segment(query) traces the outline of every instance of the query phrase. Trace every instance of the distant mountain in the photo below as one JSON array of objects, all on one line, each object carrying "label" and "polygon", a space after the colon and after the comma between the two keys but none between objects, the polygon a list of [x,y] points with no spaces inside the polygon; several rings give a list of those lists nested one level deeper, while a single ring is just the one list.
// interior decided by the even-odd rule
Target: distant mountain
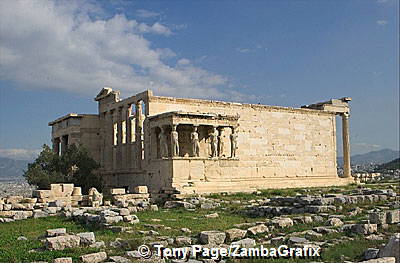
[{"label": "distant mountain", "polygon": [[378,166],[376,169],[377,172],[381,172],[387,170],[395,170],[400,169],[400,158],[398,158],[396,159],[391,161]]},{"label": "distant mountain", "polygon": [[0,179],[22,179],[24,169],[25,170],[27,170],[27,164],[31,161],[21,160],[16,160],[8,158],[0,157]]},{"label": "distant mountain", "polygon": [[[351,156],[351,164],[354,165],[359,165],[373,163],[380,164],[388,162],[400,157],[400,152],[389,149],[381,149],[383,150],[376,151],[372,151],[364,154],[360,154]],[[339,167],[343,165],[343,157],[338,157],[337,162]]]}]

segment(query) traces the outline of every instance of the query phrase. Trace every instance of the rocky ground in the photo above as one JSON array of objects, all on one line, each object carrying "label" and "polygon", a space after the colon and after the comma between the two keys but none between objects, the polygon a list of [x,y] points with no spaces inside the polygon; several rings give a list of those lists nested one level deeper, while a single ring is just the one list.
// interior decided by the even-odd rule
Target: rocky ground
[{"label": "rocky ground", "polygon": [[[194,245],[201,249],[202,256],[189,259],[191,263],[234,262],[355,262],[366,261],[370,263],[399,262],[400,216],[400,189],[399,180],[390,183],[359,185],[336,188],[323,188],[272,190],[259,191],[255,193],[221,194],[202,197],[191,197],[179,200],[172,200],[154,205],[143,203],[139,204],[143,209],[129,206],[125,207],[75,208],[64,206],[57,207],[50,217],[13,221],[7,220],[0,224],[0,262],[184,262],[175,258],[182,258],[185,254],[174,254],[173,248],[190,248]],[[206,253],[207,249],[216,248],[228,250],[232,247],[240,247],[242,251],[263,247],[271,250],[282,245],[294,248],[306,248],[312,251],[319,251],[320,257],[249,258],[225,257],[220,261],[213,252]],[[158,251],[163,251],[166,258],[160,258]],[[148,254],[150,258],[142,258],[143,254]]]},{"label": "rocky ground", "polygon": [[32,194],[32,190],[34,190],[34,187],[30,186],[26,181],[21,179],[22,180],[6,180],[0,181],[0,197],[5,197],[11,195],[20,195],[28,197]]}]

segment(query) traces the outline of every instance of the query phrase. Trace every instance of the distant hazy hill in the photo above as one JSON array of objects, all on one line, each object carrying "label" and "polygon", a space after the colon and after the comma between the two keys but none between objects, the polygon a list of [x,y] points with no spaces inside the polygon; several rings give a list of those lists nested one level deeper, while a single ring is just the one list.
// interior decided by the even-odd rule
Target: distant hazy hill
[{"label": "distant hazy hill", "polygon": [[[388,162],[393,160],[397,158],[399,158],[400,152],[389,149],[381,149],[383,150],[376,151],[372,151],[364,154],[360,154],[352,156],[351,157],[351,163],[359,165],[362,164],[375,163],[380,164]],[[338,166],[342,166],[343,164],[343,159],[342,157],[338,157]]]},{"label": "distant hazy hill", "polygon": [[13,179],[22,178],[23,172],[23,171],[27,169],[27,165],[30,161],[22,160],[16,160],[8,158],[0,157],[0,179],[7,179],[11,178]]},{"label": "distant hazy hill", "polygon": [[376,171],[378,171],[393,170],[400,169],[400,158],[398,158],[396,159],[378,166],[376,169]]}]

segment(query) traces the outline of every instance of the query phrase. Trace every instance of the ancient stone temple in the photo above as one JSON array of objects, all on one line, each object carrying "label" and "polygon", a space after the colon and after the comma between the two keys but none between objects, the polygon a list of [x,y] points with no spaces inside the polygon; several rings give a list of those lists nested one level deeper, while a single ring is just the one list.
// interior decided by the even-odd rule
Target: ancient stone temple
[{"label": "ancient stone temple", "polygon": [[[98,103],[98,114],[69,114],[49,123],[52,128],[53,150],[60,154],[71,144],[83,144],[101,165],[99,172],[107,186],[131,188],[140,185],[147,185],[150,192],[179,192],[183,194],[221,192],[248,191],[269,188],[341,185],[351,182],[350,169],[349,128],[349,98],[333,99],[329,101],[296,108],[234,103],[217,101],[154,96],[151,90],[123,99],[119,99],[119,92],[104,87],[95,99]],[[344,161],[344,178],[339,178],[337,174],[336,153],[336,115],[342,116],[342,130]]]}]

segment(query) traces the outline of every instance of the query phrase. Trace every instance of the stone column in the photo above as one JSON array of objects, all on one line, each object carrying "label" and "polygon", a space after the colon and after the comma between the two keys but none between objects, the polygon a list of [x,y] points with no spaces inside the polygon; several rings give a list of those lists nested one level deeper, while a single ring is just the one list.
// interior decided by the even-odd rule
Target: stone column
[{"label": "stone column", "polygon": [[55,152],[58,156],[60,153],[60,138],[53,138],[53,147],[52,147],[54,154]]},{"label": "stone column", "polygon": [[139,102],[136,102],[136,110],[135,114],[136,116],[135,131],[136,151],[136,155],[137,165],[136,167],[140,169],[142,165],[142,153],[143,149],[142,144],[142,131],[143,127],[142,118],[142,108],[141,101],[137,101]]},{"label": "stone column", "polygon": [[172,157],[178,157],[179,155],[179,135],[177,131],[177,125],[173,124],[175,125],[172,125],[171,136],[171,145],[172,149],[171,153]]},{"label": "stone column", "polygon": [[105,147],[104,161],[106,170],[111,170],[113,165],[113,149],[114,139],[113,135],[114,131],[113,120],[113,115],[112,111],[107,111],[105,114],[105,128],[104,132],[105,144],[104,149]]},{"label": "stone column", "polygon": [[224,127],[219,127],[217,128],[218,132],[218,152],[217,152],[219,157],[222,157],[223,156],[224,148],[224,143],[223,139]]},{"label": "stone column", "polygon": [[61,137],[61,154],[64,154],[66,151],[68,147],[68,135],[65,135]]},{"label": "stone column", "polygon": [[350,149],[349,128],[349,114],[347,113],[343,113],[342,116],[342,130],[343,150],[343,176],[346,177],[351,177],[351,173],[350,154]]},{"label": "stone column", "polygon": [[[117,169],[117,151],[119,140],[119,133],[118,122],[119,116],[118,118],[119,113],[118,109],[114,109],[113,112],[113,119],[112,123],[113,129],[113,144],[112,148],[113,150],[113,154],[112,169],[115,170]],[[116,125],[116,130],[115,128]]]},{"label": "stone column", "polygon": [[125,134],[126,138],[126,143],[125,147],[126,155],[126,168],[131,168],[131,162],[132,164],[131,155],[131,120],[130,118],[132,109],[130,104],[126,106],[125,113],[125,124],[126,130]]}]

